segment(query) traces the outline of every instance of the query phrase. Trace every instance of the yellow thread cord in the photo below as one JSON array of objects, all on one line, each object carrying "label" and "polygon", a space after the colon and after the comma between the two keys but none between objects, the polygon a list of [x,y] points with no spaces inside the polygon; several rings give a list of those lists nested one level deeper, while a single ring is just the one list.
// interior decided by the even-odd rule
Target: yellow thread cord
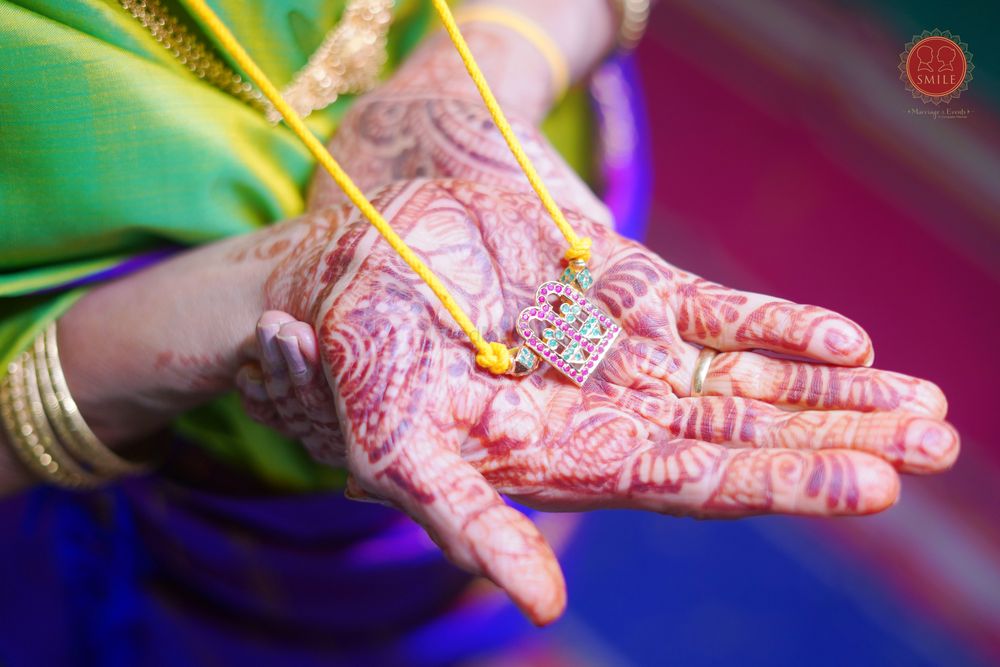
[{"label": "yellow thread cord", "polygon": [[576,260],[589,261],[590,257],[591,240],[586,237],[579,237],[565,218],[562,211],[551,196],[512,130],[456,23],[446,0],[432,0],[433,5],[481,96],[495,124],[505,140],[509,148],[547,212],[566,239],[570,246],[565,255],[566,259],[570,261]]},{"label": "yellow thread cord", "polygon": [[228,29],[203,0],[188,0],[188,5],[214,35],[219,43],[282,115],[290,129],[296,134],[352,202],[381,234],[419,277],[427,284],[478,351],[476,358],[478,364],[496,375],[508,371],[511,362],[508,348],[501,343],[487,342],[444,285],[391,227],[317,138],[310,132],[301,119],[282,97],[275,87],[246,52]]},{"label": "yellow thread cord", "polygon": [[[317,138],[311,132],[216,14],[201,0],[188,0],[188,5],[227,52],[281,114],[289,128],[294,132],[352,202],[420,278],[426,283],[477,350],[476,362],[494,374],[504,374],[511,367],[510,350],[501,342],[487,342],[444,285],[396,233]],[[548,192],[513,132],[458,28],[445,0],[433,0],[434,6],[476,86],[491,116],[525,175],[547,211],[570,245],[565,255],[568,260],[589,261],[591,242],[590,238],[577,236]]]},{"label": "yellow thread cord", "polygon": [[503,7],[492,5],[463,5],[455,16],[456,23],[460,26],[475,22],[496,24],[507,28],[517,33],[532,44],[548,63],[552,77],[556,97],[561,97],[568,87],[570,79],[569,67],[564,56],[548,34],[533,21],[520,13]]}]

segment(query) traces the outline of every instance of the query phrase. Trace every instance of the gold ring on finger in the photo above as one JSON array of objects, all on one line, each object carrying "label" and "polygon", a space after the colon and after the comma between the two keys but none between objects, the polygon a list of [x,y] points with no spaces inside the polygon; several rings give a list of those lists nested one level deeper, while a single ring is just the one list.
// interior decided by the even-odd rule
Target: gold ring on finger
[{"label": "gold ring on finger", "polygon": [[719,351],[706,346],[702,348],[696,361],[692,377],[692,382],[690,395],[694,397],[701,396],[703,391],[705,381],[708,375],[713,360]]}]

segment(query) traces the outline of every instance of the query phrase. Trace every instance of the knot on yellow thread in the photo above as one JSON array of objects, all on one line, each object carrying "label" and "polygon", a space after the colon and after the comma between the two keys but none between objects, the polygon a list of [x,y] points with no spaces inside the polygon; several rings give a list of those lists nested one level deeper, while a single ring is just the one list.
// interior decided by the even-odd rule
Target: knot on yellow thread
[{"label": "knot on yellow thread", "polygon": [[499,342],[487,343],[487,348],[481,348],[476,357],[477,364],[495,375],[501,375],[507,372],[511,365],[510,352],[506,345]]},{"label": "knot on yellow thread", "polygon": [[565,258],[569,261],[580,260],[584,262],[589,262],[591,255],[592,240],[588,237],[580,237],[573,242],[565,254]]}]

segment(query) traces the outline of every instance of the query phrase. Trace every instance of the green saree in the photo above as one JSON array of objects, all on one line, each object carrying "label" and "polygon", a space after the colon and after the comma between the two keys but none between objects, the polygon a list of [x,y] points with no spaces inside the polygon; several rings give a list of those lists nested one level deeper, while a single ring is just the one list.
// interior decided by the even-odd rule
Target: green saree
[{"label": "green saree", "polygon": [[[285,126],[272,127],[258,111],[196,77],[114,0],[81,0],[70,3],[0,0],[0,52],[3,64],[0,97],[0,369],[46,325],[63,312],[88,288],[65,288],[158,248],[192,246],[247,232],[302,213],[305,187],[315,167],[311,156]],[[177,419],[175,430],[228,462],[248,469],[274,487],[292,490],[320,489],[339,483],[339,473],[314,464],[298,445],[245,418],[235,396],[227,396]],[[210,3],[277,85],[287,84],[338,19],[345,0],[296,0],[288,2],[216,0]],[[587,163],[590,147],[580,142],[587,111],[582,95],[570,95],[547,123],[548,135],[578,169]],[[392,70],[434,24],[428,2],[399,0],[389,37],[388,71]],[[317,136],[329,137],[351,99],[346,97],[307,119]],[[178,17],[188,17],[181,0],[167,5]]]}]

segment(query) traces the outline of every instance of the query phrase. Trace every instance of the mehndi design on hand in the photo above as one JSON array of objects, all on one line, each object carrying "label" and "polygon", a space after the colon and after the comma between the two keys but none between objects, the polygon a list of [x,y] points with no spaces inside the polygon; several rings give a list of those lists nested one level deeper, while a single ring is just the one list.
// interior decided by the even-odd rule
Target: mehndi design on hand
[{"label": "mehndi design on hand", "polygon": [[[617,321],[626,335],[581,390],[553,373],[535,373],[517,383],[476,372],[460,338],[425,288],[318,176],[311,213],[287,227],[283,264],[270,281],[268,305],[285,313],[267,313],[260,326],[269,334],[259,339],[261,364],[248,366],[258,400],[243,392],[251,412],[302,439],[319,460],[349,469],[349,494],[395,504],[420,522],[456,563],[502,586],[536,624],[549,622],[561,613],[565,594],[557,563],[542,537],[522,515],[503,504],[498,491],[534,508],[552,511],[628,507],[679,515],[730,517],[767,513],[854,515],[880,511],[896,501],[900,472],[937,472],[950,466],[959,452],[957,434],[943,419],[947,406],[939,389],[929,382],[871,368],[872,342],[858,325],[830,311],[716,285],[666,263],[644,247],[610,231],[606,211],[536,132],[529,117],[523,137],[532,156],[548,156],[541,167],[573,224],[595,239],[594,273],[585,297]],[[353,106],[334,141],[335,150],[400,234],[441,272],[480,328],[499,337],[510,331],[540,284],[563,275],[557,260],[562,243],[474,103],[453,52],[431,46],[414,56],[415,66]],[[314,367],[303,384],[281,367],[280,339],[294,337]],[[700,344],[720,349],[698,398],[687,395]],[[462,121],[445,133],[434,120],[442,113]],[[773,359],[754,350],[772,350],[796,359]],[[517,261],[499,261],[498,248]]]},{"label": "mehndi design on hand", "polygon": [[[899,486],[896,472],[935,472],[950,466],[958,452],[957,435],[942,419],[946,406],[940,391],[927,381],[849,364],[871,357],[871,341],[856,324],[830,311],[714,285],[669,265],[638,244],[623,239],[600,224],[572,214],[610,253],[595,257],[599,272],[587,298],[618,318],[628,335],[581,390],[545,372],[515,384],[473,371],[460,338],[444,326],[432,299],[364,223],[337,207],[311,215],[299,224],[314,230],[297,236],[321,252],[293,247],[272,282],[270,303],[315,326],[324,373],[315,370],[305,388],[287,380],[263,382],[300,437],[321,461],[348,467],[355,492],[399,506],[423,523],[455,561],[491,578],[510,592],[532,618],[543,623],[559,613],[562,583],[550,552],[523,517],[501,504],[497,490],[537,509],[566,511],[627,506],[680,515],[727,517],[774,512],[818,515],[867,514],[894,503]],[[557,248],[560,241],[541,221],[538,203],[528,194],[454,180],[424,180],[388,186],[374,196],[415,249],[446,268],[466,306],[486,332],[510,326],[542,275],[558,268],[541,243]],[[700,398],[687,397],[698,348],[687,341],[715,343],[723,349]],[[532,260],[508,266],[494,261],[490,251],[501,240],[544,267],[532,271]],[[739,333],[775,309],[789,315],[750,339]],[[763,348],[812,361],[773,359],[744,348]],[[471,510],[491,527],[465,527]],[[307,291],[292,276],[321,276]],[[798,377],[810,379],[805,391],[793,391]],[[491,224],[496,216],[513,222],[505,228]]]}]

